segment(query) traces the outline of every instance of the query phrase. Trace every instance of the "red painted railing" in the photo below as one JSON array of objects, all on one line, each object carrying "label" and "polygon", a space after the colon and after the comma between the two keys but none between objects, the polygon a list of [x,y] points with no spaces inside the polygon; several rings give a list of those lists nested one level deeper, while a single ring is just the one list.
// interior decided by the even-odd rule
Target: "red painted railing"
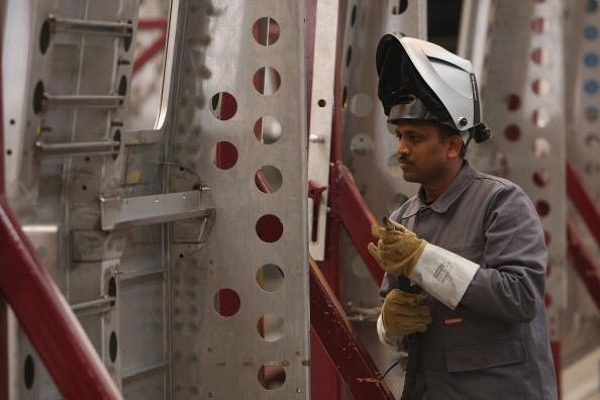
[{"label": "red painted railing", "polygon": [[[571,261],[571,265],[575,270],[599,310],[600,308],[600,269],[591,253],[585,245],[575,225],[572,221],[568,221],[567,228],[567,232],[568,254]],[[567,175],[567,191],[570,200],[582,218],[598,245],[600,245],[600,212],[592,197],[587,190],[583,182],[570,160],[568,160],[566,169]]]},{"label": "red painted railing", "polygon": [[0,293],[10,305],[20,323],[63,396],[67,399],[120,399],[121,395],[105,368],[83,329],[46,268],[42,264],[11,210],[4,196],[0,196],[0,253],[2,257],[0,261]]},{"label": "red painted railing", "polygon": [[158,19],[140,19],[138,22],[138,30],[160,30],[160,35],[150,43],[150,45],[142,50],[139,55],[135,58],[132,70],[133,75],[140,70],[146,63],[159,53],[164,50],[167,38],[168,20],[160,18]]}]

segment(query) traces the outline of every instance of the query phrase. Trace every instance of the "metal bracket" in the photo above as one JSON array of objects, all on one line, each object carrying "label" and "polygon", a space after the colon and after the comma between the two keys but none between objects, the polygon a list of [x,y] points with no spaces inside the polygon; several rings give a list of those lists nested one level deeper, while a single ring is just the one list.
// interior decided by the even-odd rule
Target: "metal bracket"
[{"label": "metal bracket", "polygon": [[209,188],[199,190],[128,198],[100,198],[101,226],[103,230],[108,231],[125,226],[154,224],[179,220],[189,218],[214,216],[215,208],[208,193]]}]

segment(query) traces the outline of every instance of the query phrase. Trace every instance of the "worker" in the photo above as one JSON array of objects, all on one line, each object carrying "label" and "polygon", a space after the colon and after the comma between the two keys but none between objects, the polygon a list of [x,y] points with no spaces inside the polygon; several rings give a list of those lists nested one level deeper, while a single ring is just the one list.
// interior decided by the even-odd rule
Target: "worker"
[{"label": "worker", "polygon": [[396,152],[404,180],[420,184],[417,195],[409,199],[380,224],[373,225],[374,243],[369,243],[368,250],[386,272],[380,290],[383,302],[377,326],[381,341],[408,353],[402,400],[463,400],[468,399],[557,400],[557,389],[555,371],[548,336],[544,301],[546,269],[548,258],[542,226],[532,202],[519,186],[507,180],[480,172],[464,158],[470,141],[481,142],[490,137],[490,131],[481,120],[481,110],[476,80],[470,62],[433,43],[391,32],[380,40],[376,54],[378,92],[388,123],[393,125],[398,142]]}]

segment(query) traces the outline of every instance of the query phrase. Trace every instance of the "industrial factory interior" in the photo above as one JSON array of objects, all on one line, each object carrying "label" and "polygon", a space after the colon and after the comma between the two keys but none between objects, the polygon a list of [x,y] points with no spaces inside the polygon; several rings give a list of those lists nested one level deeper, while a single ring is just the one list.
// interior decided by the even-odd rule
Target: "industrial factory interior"
[{"label": "industrial factory interior", "polygon": [[[480,172],[515,183],[525,194],[540,225],[548,259],[540,276],[545,288],[538,303],[545,315],[547,346],[556,381],[541,383],[555,388],[556,396],[534,397],[546,400],[600,400],[600,6],[595,0],[0,0],[0,400],[108,399],[153,400],[309,400],[401,400],[490,399],[488,381],[470,382],[468,391],[445,394],[427,374],[428,397],[406,395],[415,378],[410,369],[411,352],[382,341],[384,263],[370,249],[379,242],[374,227],[421,191],[419,184],[406,178],[398,153],[400,136],[382,106],[377,51],[382,37],[421,39],[469,61],[481,117],[491,133],[489,140],[470,144],[465,160]],[[505,357],[491,352],[477,356],[503,366]],[[492,399],[533,400],[503,395],[506,385]],[[467,372],[450,372],[460,388]],[[532,348],[523,348],[524,359],[531,361]],[[447,325],[463,323],[462,317],[443,321]],[[459,222],[469,227],[471,217]]]}]

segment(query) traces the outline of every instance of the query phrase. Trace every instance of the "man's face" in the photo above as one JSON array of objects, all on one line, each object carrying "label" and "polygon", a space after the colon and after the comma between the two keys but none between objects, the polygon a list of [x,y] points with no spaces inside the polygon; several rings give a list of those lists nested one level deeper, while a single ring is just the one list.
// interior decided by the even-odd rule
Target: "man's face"
[{"label": "man's face", "polygon": [[426,186],[446,179],[448,164],[459,156],[456,150],[456,143],[451,143],[458,138],[453,139],[444,135],[440,127],[436,124],[423,121],[403,121],[395,126],[395,132],[399,142],[395,152],[399,155],[400,166],[403,172],[404,179],[409,182],[415,182]]}]

